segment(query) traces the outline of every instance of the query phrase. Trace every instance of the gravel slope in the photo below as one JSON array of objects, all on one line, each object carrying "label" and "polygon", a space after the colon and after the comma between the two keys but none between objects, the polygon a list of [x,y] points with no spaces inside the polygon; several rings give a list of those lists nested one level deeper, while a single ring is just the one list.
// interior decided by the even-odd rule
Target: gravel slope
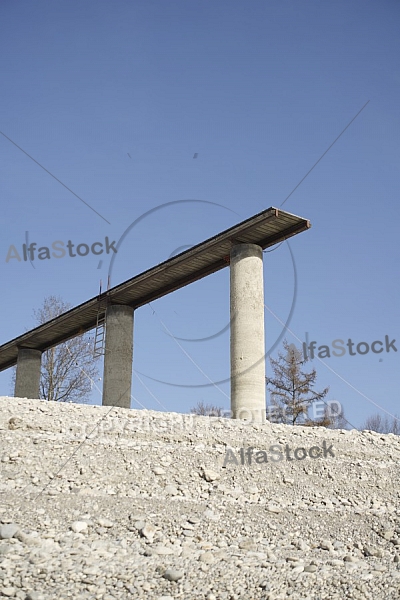
[{"label": "gravel slope", "polygon": [[[399,476],[400,436],[268,424],[254,425],[232,420],[138,410],[49,403],[42,401],[1,397],[0,402],[1,475],[0,486],[0,596],[24,600],[149,598],[158,600],[319,599],[371,598],[388,600],[400,598],[400,499]],[[289,445],[291,459],[296,448],[323,447],[324,442],[334,456],[286,460],[284,445]],[[240,448],[254,447],[251,464],[241,464]],[[280,444],[283,460],[275,462],[270,446]],[[268,463],[256,464],[256,452],[267,451]],[[238,459],[225,464],[227,455]]]}]

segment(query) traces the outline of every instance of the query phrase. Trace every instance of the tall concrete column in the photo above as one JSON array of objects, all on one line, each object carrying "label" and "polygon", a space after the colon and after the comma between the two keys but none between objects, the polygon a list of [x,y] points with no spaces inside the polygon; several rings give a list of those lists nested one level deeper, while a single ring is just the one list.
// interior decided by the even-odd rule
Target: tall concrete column
[{"label": "tall concrete column", "polygon": [[107,308],[106,315],[106,329],[104,362],[103,383],[103,390],[102,405],[130,408],[131,404],[132,365],[133,355],[133,308],[121,305],[113,305]]},{"label": "tall concrete column", "polygon": [[244,419],[254,422],[265,422],[266,408],[265,385],[265,351],[264,318],[263,267],[263,257],[262,248],[254,244],[237,244],[231,249],[230,264],[230,314],[231,320],[230,331],[231,373],[231,409],[233,418]]},{"label": "tall concrete column", "polygon": [[14,396],[18,398],[39,399],[40,391],[41,361],[42,352],[40,350],[19,348],[18,353],[15,385]]}]

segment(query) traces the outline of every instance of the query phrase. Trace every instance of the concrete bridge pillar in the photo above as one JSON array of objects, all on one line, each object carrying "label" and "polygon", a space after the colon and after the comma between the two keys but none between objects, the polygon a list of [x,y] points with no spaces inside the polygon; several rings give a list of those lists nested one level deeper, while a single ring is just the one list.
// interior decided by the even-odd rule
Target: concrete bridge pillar
[{"label": "concrete bridge pillar", "polygon": [[131,404],[132,367],[133,355],[133,319],[134,311],[132,307],[121,305],[112,305],[107,308],[106,315],[106,326],[105,347],[103,381],[103,388],[102,405],[130,408]]},{"label": "concrete bridge pillar", "polygon": [[260,246],[253,244],[237,244],[232,247],[230,259],[230,319],[231,389],[231,409],[233,418],[244,419],[254,422],[265,422],[266,414],[265,377],[265,346],[264,321],[263,252]]},{"label": "concrete bridge pillar", "polygon": [[33,399],[39,399],[40,391],[41,361],[42,352],[40,350],[23,348],[19,348],[18,351],[17,365],[14,397]]}]

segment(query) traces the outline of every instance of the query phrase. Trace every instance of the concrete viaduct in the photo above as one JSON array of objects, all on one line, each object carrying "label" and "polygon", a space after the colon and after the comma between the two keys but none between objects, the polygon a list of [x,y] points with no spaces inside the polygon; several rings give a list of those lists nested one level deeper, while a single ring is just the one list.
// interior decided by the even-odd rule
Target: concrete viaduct
[{"label": "concrete viaduct", "polygon": [[233,418],[244,418],[257,422],[265,421],[265,364],[263,250],[310,228],[310,222],[305,219],[271,207],[199,244],[81,304],[46,323],[0,346],[0,372],[17,364],[15,397],[39,398],[39,387],[42,353],[50,348],[95,328],[100,307],[106,305],[105,345],[102,405],[130,408],[131,394],[133,347],[133,325],[135,309],[230,265],[230,313],[231,409]]}]

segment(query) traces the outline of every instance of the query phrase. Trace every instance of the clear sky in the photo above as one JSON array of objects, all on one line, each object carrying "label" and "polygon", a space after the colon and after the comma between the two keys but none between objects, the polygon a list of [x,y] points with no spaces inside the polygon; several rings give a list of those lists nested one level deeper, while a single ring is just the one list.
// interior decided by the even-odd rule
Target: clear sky
[{"label": "clear sky", "polygon": [[[28,240],[42,246],[69,239],[75,245],[116,240],[139,217],[154,208],[179,200],[194,200],[158,208],[132,228],[117,253],[110,278],[113,286],[168,258],[180,248],[193,245],[273,205],[311,220],[312,228],[290,240],[299,285],[294,289],[294,268],[287,242],[264,255],[266,354],[280,335],[294,302],[287,340],[300,345],[306,335],[320,347],[339,339],[369,343],[395,339],[397,351],[331,357],[311,364],[318,369],[317,388],[331,386],[328,398],[342,402],[349,421],[357,426],[377,409],[365,396],[391,414],[399,411],[400,376],[399,261],[400,5],[396,0],[326,2],[154,0],[18,2],[0,2],[1,131],[87,203],[81,201],[0,134],[0,187],[1,209],[0,274],[2,283],[0,344],[35,326],[32,313],[48,295],[59,295],[74,306],[97,294],[100,280],[106,281],[112,255],[93,255],[23,261],[22,245]],[[229,323],[229,273],[227,269],[135,311],[133,407],[188,412],[199,400],[229,408],[229,330],[219,333]],[[363,107],[362,111],[286,202],[288,195]],[[0,394],[9,394],[11,372],[0,373]],[[13,244],[22,258],[7,258]],[[100,402],[100,393],[93,389],[93,402]]]}]

